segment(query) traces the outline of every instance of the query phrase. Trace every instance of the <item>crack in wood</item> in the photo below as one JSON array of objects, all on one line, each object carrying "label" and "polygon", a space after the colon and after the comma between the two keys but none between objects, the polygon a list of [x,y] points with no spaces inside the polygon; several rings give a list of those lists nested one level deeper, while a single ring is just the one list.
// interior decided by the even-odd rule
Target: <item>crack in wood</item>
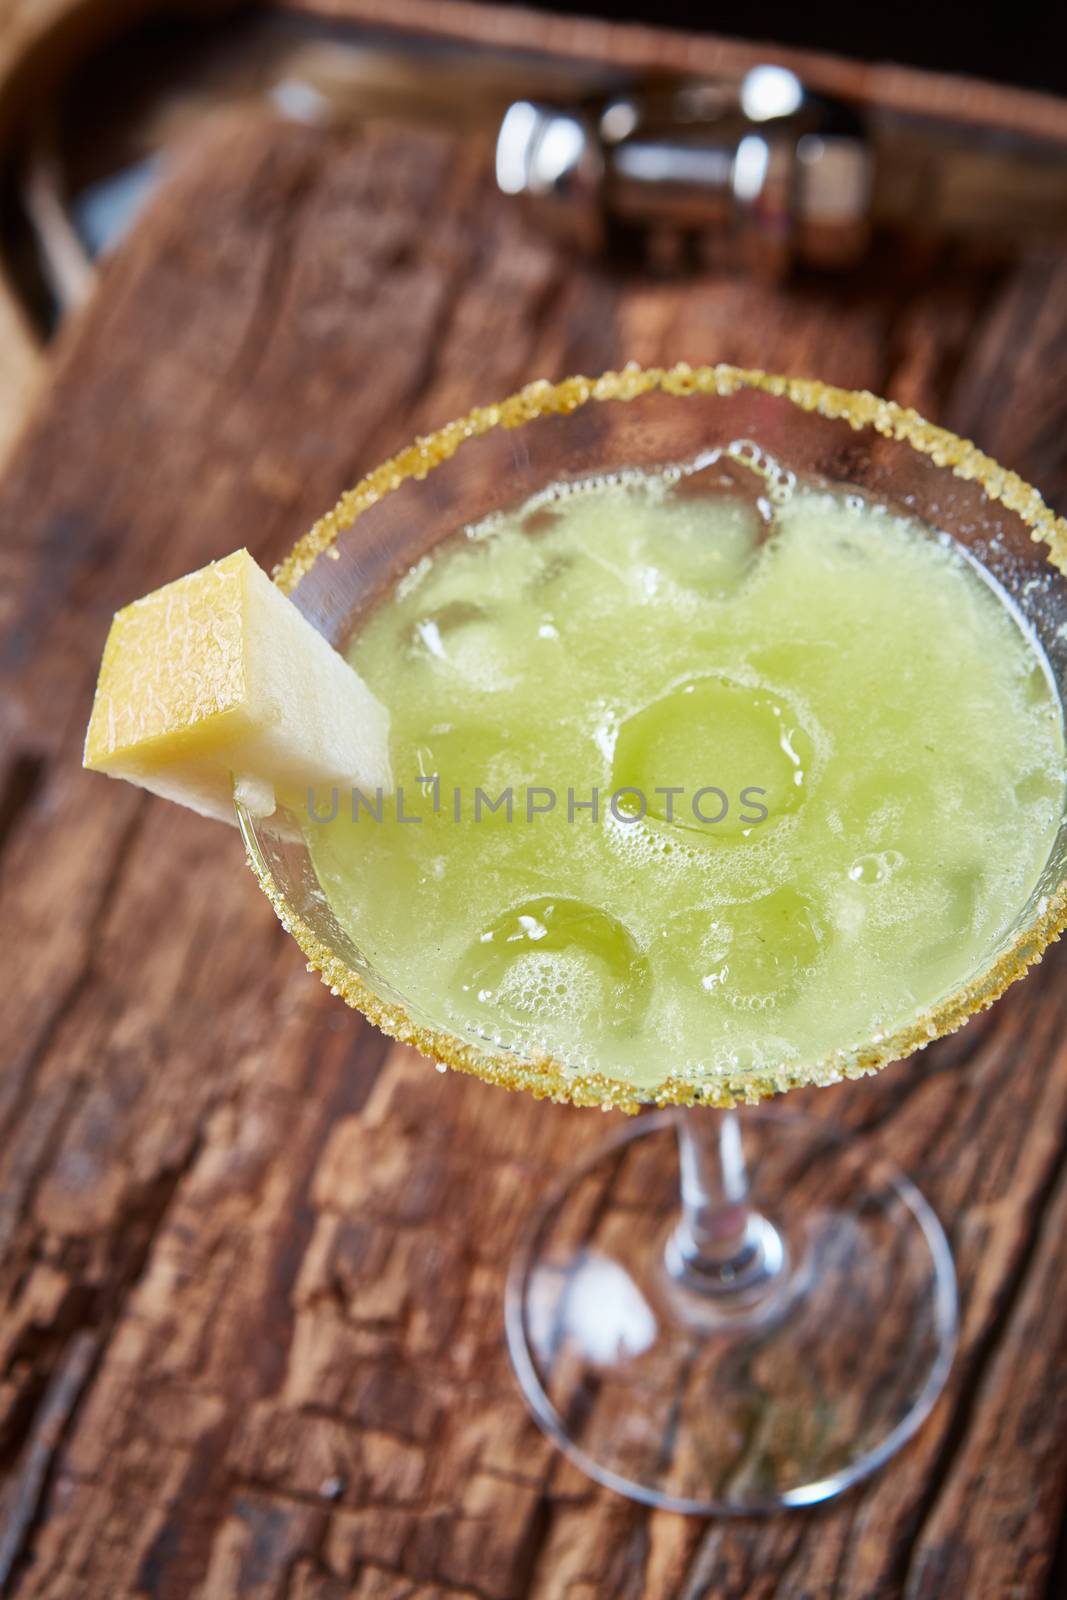
[{"label": "crack in wood", "polygon": [[[415,1600],[415,1596],[426,1596],[425,1586],[401,1569],[374,1561],[360,1562],[356,1577],[365,1574],[398,1579],[411,1586],[401,1591],[390,1591],[389,1600]],[[457,1600],[472,1600],[477,1592],[467,1587],[435,1582],[433,1588],[433,1600],[449,1600],[452,1596]],[[336,1577],[327,1567],[330,1576]]]},{"label": "crack in wood", "polygon": [[45,758],[41,753],[30,750],[15,751],[8,764],[0,790],[0,860],[23,817],[31,808],[42,787],[47,767]]},{"label": "crack in wood", "polygon": [[100,1350],[102,1334],[83,1329],[72,1339],[54,1373],[29,1432],[24,1462],[7,1495],[9,1506],[0,1529],[0,1594],[9,1595],[16,1566],[26,1550],[45,1498],[50,1474],[64,1438],[69,1429]]},{"label": "crack in wood", "polygon": [[1061,1520],[1058,1534],[1048,1575],[1048,1580],[1043,1593],[1042,1600],[1061,1600],[1067,1592],[1067,1514]]}]

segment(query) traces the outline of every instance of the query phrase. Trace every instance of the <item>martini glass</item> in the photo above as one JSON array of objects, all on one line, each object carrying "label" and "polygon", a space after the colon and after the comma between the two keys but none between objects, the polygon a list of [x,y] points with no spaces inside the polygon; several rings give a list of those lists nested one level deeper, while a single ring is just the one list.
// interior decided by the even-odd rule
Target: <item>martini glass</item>
[{"label": "martini glass", "polygon": [[[932,1407],[949,1371],[956,1339],[956,1286],[950,1250],[938,1220],[917,1189],[885,1156],[826,1127],[776,1110],[737,1110],[786,1089],[870,1073],[958,1027],[1023,973],[1067,922],[1067,822],[1028,901],[970,979],[895,1033],[802,1065],[689,1079],[665,1064],[652,1109],[626,1125],[541,1199],[511,1266],[506,1293],[506,1332],[519,1384],[538,1423],[592,1478],[647,1504],[693,1513],[752,1513],[828,1500],[877,1469],[915,1432]],[[276,580],[320,631],[342,648],[365,610],[440,540],[559,481],[627,468],[659,469],[747,439],[800,478],[858,492],[917,518],[958,542],[1009,594],[1045,653],[1061,693],[1067,674],[1067,531],[1028,486],[958,438],[877,397],[735,369],[675,367],[535,384],[416,443],[360,483],[295,547]],[[575,1075],[559,1063],[497,1054],[477,1035],[464,1036],[382,978],[334,916],[293,814],[256,818],[237,808],[247,850],[262,887],[324,981],[388,1032],[441,1063],[498,1084],[576,1103],[642,1110],[639,1094],[604,1061],[596,1072]]]}]

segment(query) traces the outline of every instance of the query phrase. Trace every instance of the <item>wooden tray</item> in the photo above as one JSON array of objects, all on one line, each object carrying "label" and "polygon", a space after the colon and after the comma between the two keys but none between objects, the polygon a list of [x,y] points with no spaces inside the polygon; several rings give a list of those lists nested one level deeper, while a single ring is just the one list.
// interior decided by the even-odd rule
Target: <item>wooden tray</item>
[{"label": "wooden tray", "polygon": [[681,358],[759,364],[886,392],[963,431],[1067,504],[1067,405],[1058,372],[1067,343],[1067,262],[1048,254],[998,268],[954,255],[894,255],[853,278],[774,289],[721,278],[662,285],[570,262],[496,197],[479,143],[398,127],[345,137],[249,116],[214,129],[186,158],[61,340],[50,385],[5,477],[0,523],[0,915],[6,957],[0,996],[0,1449],[8,1473],[0,1501],[0,1579],[8,1592],[50,1600],[217,1597],[535,1600],[686,1597],[1038,1597],[1064,1589],[1056,1552],[1067,1487],[1067,964],[1057,950],[988,1016],[879,1079],[790,1099],[883,1145],[920,1181],[950,1230],[963,1292],[963,1344],[947,1392],[919,1437],[871,1484],[829,1509],[762,1522],[708,1523],[646,1512],[590,1485],[547,1445],[523,1411],[502,1344],[503,1267],[532,1199],[549,1176],[604,1134],[611,1121],[443,1077],[348,1013],[310,976],[242,866],[235,835],[79,769],[80,742],[108,617],[119,603],[243,542],[271,562],[343,486],[413,434],[538,375]]}]

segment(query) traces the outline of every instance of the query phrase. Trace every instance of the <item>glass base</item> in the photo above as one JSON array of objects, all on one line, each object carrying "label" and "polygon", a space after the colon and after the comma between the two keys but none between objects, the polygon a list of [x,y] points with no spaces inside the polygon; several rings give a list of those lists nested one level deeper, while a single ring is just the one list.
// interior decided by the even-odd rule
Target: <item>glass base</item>
[{"label": "glass base", "polygon": [[644,1115],[612,1137],[564,1180],[533,1219],[510,1267],[506,1307],[508,1343],[520,1386],[540,1426],[589,1476],[628,1497],[662,1508],[697,1514],[751,1514],[826,1501],[875,1471],[914,1433],[931,1409],[949,1371],[956,1342],[956,1281],[949,1247],[937,1218],[911,1182],[861,1141],[847,1139],[820,1124],[771,1111],[742,1112],[751,1213],[729,1271],[702,1272],[679,1225],[677,1118],[713,1115],[697,1110]]}]

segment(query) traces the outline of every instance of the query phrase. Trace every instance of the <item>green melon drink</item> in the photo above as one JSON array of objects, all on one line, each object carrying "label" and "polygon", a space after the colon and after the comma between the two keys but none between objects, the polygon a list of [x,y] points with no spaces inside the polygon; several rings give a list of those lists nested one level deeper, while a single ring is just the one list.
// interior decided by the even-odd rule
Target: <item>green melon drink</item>
[{"label": "green melon drink", "polygon": [[1005,595],[955,544],[884,505],[797,482],[746,444],[682,469],[560,485],[439,545],[361,619],[348,655],[391,714],[395,796],[317,795],[305,828],[319,878],[337,917],[380,978],[439,1028],[531,1058],[547,1054],[576,1075],[597,1071],[651,1092],[668,1076],[700,1083],[849,1062],[935,1005],[985,965],[1032,894],[1056,834],[1065,781],[1062,711],[1043,655]]}]

